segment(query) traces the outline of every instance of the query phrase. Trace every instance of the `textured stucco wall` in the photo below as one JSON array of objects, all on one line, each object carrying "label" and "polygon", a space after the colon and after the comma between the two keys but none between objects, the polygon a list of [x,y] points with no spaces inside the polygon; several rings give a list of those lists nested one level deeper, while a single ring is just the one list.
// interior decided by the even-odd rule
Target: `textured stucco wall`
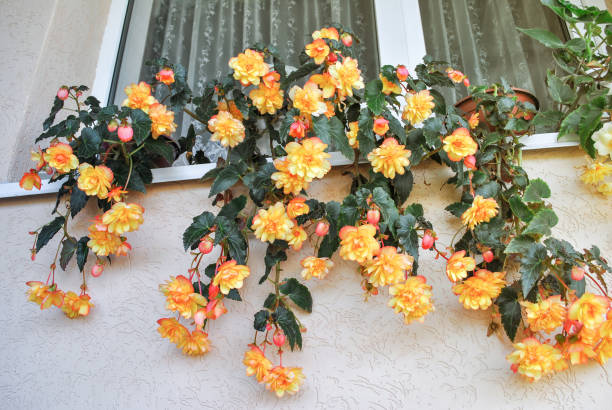
[{"label": "textured stucco wall", "polygon": [[[146,196],[136,195],[131,198],[144,204],[146,221],[139,231],[128,234],[134,249],[129,258],[117,258],[100,278],[88,280],[96,307],[85,320],[69,321],[57,310],[40,311],[34,304],[26,302],[24,281],[45,279],[55,246],[46,247],[33,263],[29,261],[30,238],[26,231],[47,221],[53,200],[50,196],[0,201],[0,226],[4,227],[0,257],[3,281],[0,294],[4,307],[0,322],[3,335],[0,339],[0,395],[6,408],[73,408],[77,406],[96,408],[248,408],[254,406],[272,408],[500,408],[608,408],[612,387],[609,364],[606,368],[593,364],[562,373],[549,382],[529,384],[512,374],[505,359],[511,347],[503,337],[486,337],[487,313],[465,311],[453,295],[441,261],[436,261],[428,254],[423,258],[421,270],[433,286],[436,309],[423,324],[404,325],[401,317],[388,308],[386,291],[364,304],[354,264],[334,258],[336,266],[326,280],[308,282],[314,298],[313,313],[299,316],[308,330],[304,335],[304,351],[286,354],[285,364],[303,366],[307,379],[298,396],[278,400],[245,375],[241,357],[252,337],[252,318],[270,289],[270,285],[256,285],[263,268],[264,246],[255,239],[252,243],[251,275],[242,291],[245,302],[227,302],[229,312],[209,328],[214,351],[202,358],[188,358],[156,333],[156,320],[166,315],[163,298],[156,287],[170,275],[184,274],[191,258],[181,250],[181,234],[194,215],[209,207],[209,184],[191,182],[153,185]],[[560,218],[556,233],[579,247],[599,243],[604,254],[612,255],[612,227],[610,203],[584,189],[574,168],[583,162],[577,149],[559,149],[525,154],[525,163],[532,176],[545,178],[552,186],[552,201]],[[434,164],[416,168],[416,186],[411,200],[423,203],[443,242],[448,243],[458,224],[442,207],[455,199],[452,189],[439,189],[449,174],[447,170]],[[348,191],[347,180],[336,169],[324,180],[313,184],[311,193],[325,200],[341,198]],[[58,276],[62,289],[79,289],[79,275],[72,264],[69,271]],[[310,252],[307,246],[286,264],[285,275],[299,276],[298,260]],[[84,231],[95,210],[91,208],[78,217],[75,228]]]},{"label": "textured stucco wall", "polygon": [[0,5],[0,52],[4,73],[0,78],[0,121],[3,125],[2,141],[6,144],[0,152],[0,182],[15,182],[30,167],[29,154],[33,140],[41,133],[41,125],[48,114],[56,91],[62,85],[93,85],[101,42],[111,0],[1,0]]},{"label": "textured stucco wall", "polygon": [[[246,302],[227,302],[229,313],[209,328],[214,350],[203,358],[188,358],[156,333],[156,320],[166,314],[163,299],[156,286],[171,275],[183,274],[191,259],[182,251],[181,236],[191,217],[210,207],[209,184],[186,182],[152,186],[146,196],[134,195],[131,199],[146,206],[146,223],[128,238],[135,249],[128,258],[117,258],[100,278],[88,280],[95,308],[85,320],[69,321],[56,309],[41,312],[35,305],[26,301],[24,281],[45,279],[55,246],[46,247],[33,263],[29,260],[30,230],[49,221],[54,199],[51,195],[0,201],[0,270],[3,279],[0,294],[3,305],[0,344],[0,408],[234,408],[527,408],[609,408],[612,386],[609,366],[588,365],[560,374],[549,383],[529,384],[512,375],[504,358],[511,345],[502,337],[486,337],[487,314],[465,311],[452,294],[441,263],[427,254],[422,260],[422,272],[433,285],[436,311],[428,316],[424,324],[407,325],[386,306],[387,294],[363,301],[354,264],[335,259],[336,267],[326,280],[308,283],[314,297],[314,313],[299,316],[309,331],[304,335],[304,351],[286,354],[285,364],[303,366],[307,379],[298,396],[278,400],[245,375],[241,357],[252,337],[252,314],[259,309],[270,288],[258,285],[265,245],[252,241],[252,273],[241,293]],[[16,136],[29,141],[38,133],[54,92],[61,83],[92,83],[109,0],[24,1],[4,0],[0,4],[0,55],[13,78],[0,77],[0,121],[8,125],[7,142],[15,141]],[[584,162],[578,149],[559,149],[525,154],[525,164],[533,177],[541,177],[549,181],[560,222],[555,232],[578,247],[598,243],[605,255],[612,256],[612,212],[610,202],[590,193],[580,184],[575,167]],[[442,209],[456,198],[449,187],[439,190],[449,171],[431,164],[417,168],[412,200],[423,203],[443,242],[448,242],[458,222]],[[348,191],[347,180],[337,169],[326,180],[312,184],[311,193],[325,200],[341,198]],[[80,283],[73,261],[67,273],[60,272],[57,279],[63,289],[77,290]],[[75,220],[73,232],[83,234],[96,209],[90,207]],[[285,265],[287,276],[299,276],[298,260],[309,252],[307,246]],[[0,155],[0,178],[6,179],[11,153],[5,150]],[[15,104],[5,104],[5,95],[13,95]]]}]

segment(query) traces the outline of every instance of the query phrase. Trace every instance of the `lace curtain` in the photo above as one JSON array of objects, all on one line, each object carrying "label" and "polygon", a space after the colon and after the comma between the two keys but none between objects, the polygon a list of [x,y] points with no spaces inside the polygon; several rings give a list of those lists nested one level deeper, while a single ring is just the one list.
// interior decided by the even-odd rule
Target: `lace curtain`
[{"label": "lace curtain", "polygon": [[[227,61],[247,47],[256,43],[272,44],[284,58],[289,66],[299,66],[299,55],[311,38],[312,32],[333,22],[341,24],[355,32],[361,43],[354,43],[364,78],[372,78],[379,66],[376,27],[373,0],[153,0],[143,58],[140,64],[140,79],[149,79],[153,73],[143,62],[162,56],[174,62],[179,62],[187,68],[189,83],[197,96],[202,91],[207,80],[223,76],[230,72]],[[215,161],[216,157],[223,154],[218,144],[207,142],[205,128],[195,121],[196,132],[205,136],[199,138],[198,149],[203,149],[210,160]],[[181,127],[184,134],[192,119],[177,112],[175,122],[180,125],[175,137],[180,135]],[[116,102],[123,96],[120,89],[117,95]]]},{"label": "lace curtain", "polygon": [[[424,31],[427,52],[436,59],[448,61],[456,68],[468,75],[472,84],[483,84],[500,81],[503,76],[512,86],[532,91],[539,100],[541,108],[545,109],[550,106],[545,84],[546,70],[554,66],[550,51],[537,42],[520,33],[515,27],[528,28],[537,27],[547,29],[563,39],[566,35],[561,22],[553,13],[536,1],[532,0],[419,0],[419,4]],[[454,102],[466,95],[465,90],[460,88],[459,92],[447,92],[446,96]]]}]

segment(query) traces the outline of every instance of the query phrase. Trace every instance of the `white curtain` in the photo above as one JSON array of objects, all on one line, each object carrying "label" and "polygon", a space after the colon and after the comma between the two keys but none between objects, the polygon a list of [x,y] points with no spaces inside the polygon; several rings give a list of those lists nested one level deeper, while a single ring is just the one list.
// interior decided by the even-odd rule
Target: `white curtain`
[{"label": "white curtain", "polygon": [[[173,62],[179,62],[187,68],[189,83],[196,95],[202,92],[207,80],[223,76],[230,72],[227,61],[247,47],[256,43],[273,45],[289,66],[298,66],[300,53],[308,42],[312,41],[311,32],[333,23],[340,23],[355,33],[361,43],[353,43],[365,78],[371,78],[376,75],[379,63],[376,26],[373,0],[153,0],[144,54],[141,62],[140,79],[149,79],[153,73],[143,62],[164,56]],[[176,120],[184,134],[188,125],[192,122],[191,118],[177,113]],[[207,154],[220,149],[210,144],[200,145],[196,148],[205,149]],[[204,127],[196,126],[197,134],[206,134]]]},{"label": "white curtain", "polygon": [[[464,72],[469,77],[472,84],[483,84],[500,81],[502,76],[513,86],[534,92],[544,110],[550,106],[545,84],[546,70],[554,66],[550,50],[519,32],[515,27],[528,28],[540,27],[553,32],[561,39],[566,38],[561,22],[554,14],[536,0],[419,0],[427,51],[433,58],[451,62],[452,66]],[[465,95],[464,89],[459,86],[459,92],[445,94],[455,101]]]}]

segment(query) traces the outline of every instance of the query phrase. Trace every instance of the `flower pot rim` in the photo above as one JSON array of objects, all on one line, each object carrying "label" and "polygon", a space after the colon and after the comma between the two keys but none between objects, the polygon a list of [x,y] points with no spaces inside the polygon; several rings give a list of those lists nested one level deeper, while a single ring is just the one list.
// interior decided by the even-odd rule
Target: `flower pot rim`
[{"label": "flower pot rim", "polygon": [[[536,106],[536,111],[539,111],[539,102],[535,95],[530,91],[525,89],[515,87],[511,87],[514,92],[524,94],[531,98],[534,102],[535,108]],[[470,100],[474,97],[471,94],[465,97],[464,97],[455,103],[454,106],[457,107]],[[493,91],[493,88],[491,88],[486,90],[487,93]]]}]

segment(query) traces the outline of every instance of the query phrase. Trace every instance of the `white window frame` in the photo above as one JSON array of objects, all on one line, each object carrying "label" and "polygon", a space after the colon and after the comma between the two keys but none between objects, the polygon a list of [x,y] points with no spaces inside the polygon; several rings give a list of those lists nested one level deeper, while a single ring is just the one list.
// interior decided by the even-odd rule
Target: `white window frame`
[{"label": "white window frame", "polygon": [[[418,0],[375,0],[375,8],[379,45],[380,66],[388,64],[392,65],[403,64],[413,72],[415,67],[426,53],[425,43]],[[125,20],[128,8],[128,0],[112,0],[100,50],[95,77],[91,93],[105,104],[108,100]],[[153,184],[158,183],[191,180],[197,180],[209,170],[214,168],[216,164],[196,164],[191,165],[153,169]],[[547,149],[579,145],[577,141],[568,140],[558,141],[556,133],[546,133],[523,137],[524,150]],[[49,183],[44,179],[40,191],[27,191],[20,188],[18,182],[0,184],[0,198],[14,197],[53,193],[59,190],[61,182]],[[583,7],[593,5],[606,9],[605,0],[572,0]],[[330,161],[333,166],[345,165],[350,162],[338,152],[332,152]]]}]

